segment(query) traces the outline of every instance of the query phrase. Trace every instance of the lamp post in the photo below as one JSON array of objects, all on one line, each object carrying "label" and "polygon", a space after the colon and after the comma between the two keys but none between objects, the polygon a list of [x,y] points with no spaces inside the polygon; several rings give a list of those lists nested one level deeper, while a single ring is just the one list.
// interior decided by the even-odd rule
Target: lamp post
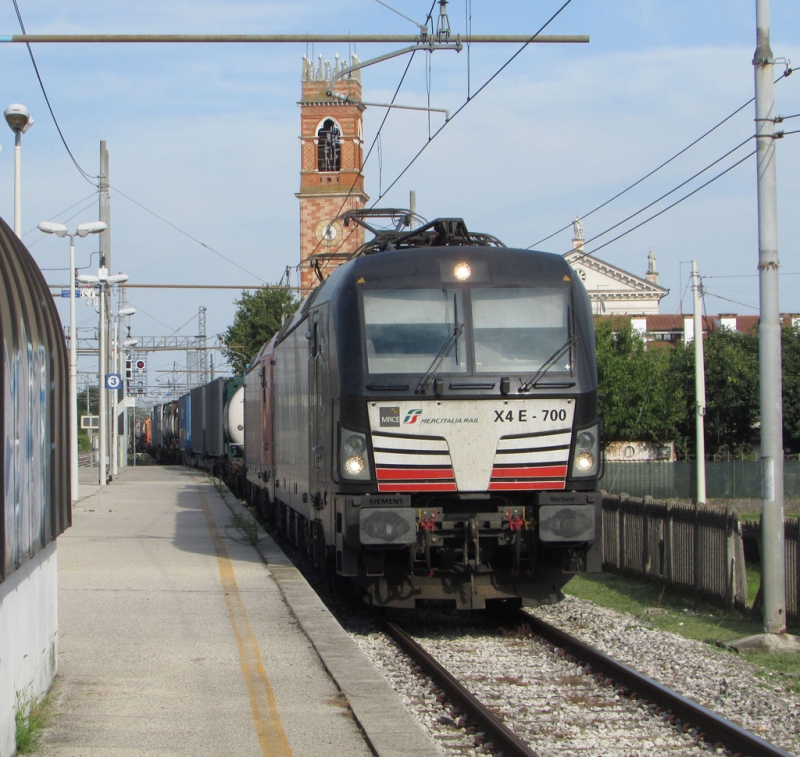
[{"label": "lamp post", "polygon": [[[119,459],[119,438],[120,436],[118,427],[119,421],[119,409],[118,404],[119,390],[114,390],[112,397],[112,430],[111,437],[113,440],[112,446],[111,465],[112,477],[118,475]],[[119,324],[119,320],[124,317],[132,316],[136,313],[136,309],[131,307],[119,309],[117,313],[113,315],[114,319],[113,332],[112,372],[121,374],[120,365]],[[124,387],[124,378],[121,384]]]},{"label": "lamp post", "polygon": [[78,499],[78,435],[77,412],[77,357],[75,299],[75,266],[74,243],[75,236],[83,237],[101,232],[106,228],[106,224],[98,221],[86,223],[79,225],[75,232],[69,233],[67,227],[62,224],[44,221],[38,224],[38,228],[45,233],[53,233],[61,237],[69,236],[70,240],[70,266],[69,270],[70,296],[70,308],[69,387],[70,461],[71,499],[75,503]]},{"label": "lamp post", "polygon": [[22,234],[21,223],[21,136],[32,126],[34,121],[26,107],[20,104],[11,104],[6,109],[4,115],[9,126],[15,134],[15,160],[14,183],[14,231],[20,239]]},{"label": "lamp post", "polygon": [[107,413],[105,373],[107,364],[106,357],[105,313],[106,305],[106,290],[115,285],[127,281],[129,277],[125,274],[109,275],[107,267],[100,267],[97,276],[89,275],[78,275],[77,280],[82,283],[98,285],[100,297],[99,332],[99,368],[98,372],[99,382],[99,435],[100,439],[99,452],[99,486],[107,485],[108,463]]}]

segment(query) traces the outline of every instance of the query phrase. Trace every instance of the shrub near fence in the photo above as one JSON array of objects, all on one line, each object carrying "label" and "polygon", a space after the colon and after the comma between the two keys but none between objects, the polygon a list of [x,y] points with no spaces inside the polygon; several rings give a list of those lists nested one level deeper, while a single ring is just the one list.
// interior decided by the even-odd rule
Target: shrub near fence
[{"label": "shrub near fence", "polygon": [[747,586],[741,528],[736,514],[707,508],[623,498],[605,493],[603,501],[603,570],[658,579],[676,588],[708,599],[728,608],[747,606]]}]

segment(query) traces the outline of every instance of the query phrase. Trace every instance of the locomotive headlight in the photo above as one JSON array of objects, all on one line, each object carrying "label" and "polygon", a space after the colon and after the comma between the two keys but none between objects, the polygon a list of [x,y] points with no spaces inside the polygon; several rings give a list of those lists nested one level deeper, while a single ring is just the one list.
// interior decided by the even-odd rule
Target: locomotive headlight
[{"label": "locomotive headlight", "polygon": [[454,276],[457,281],[465,281],[470,278],[472,272],[470,267],[468,263],[464,262],[459,262],[454,266],[453,273]]},{"label": "locomotive headlight", "polygon": [[341,428],[340,433],[340,472],[343,478],[354,480],[370,480],[370,470],[368,462],[367,440],[364,434]]},{"label": "locomotive headlight", "polygon": [[572,468],[570,473],[574,477],[584,477],[597,475],[599,458],[599,439],[598,426],[578,431],[575,436]]},{"label": "locomotive headlight", "polygon": [[354,455],[347,458],[344,463],[344,469],[348,476],[356,478],[366,470],[366,463],[363,457],[358,455]]}]

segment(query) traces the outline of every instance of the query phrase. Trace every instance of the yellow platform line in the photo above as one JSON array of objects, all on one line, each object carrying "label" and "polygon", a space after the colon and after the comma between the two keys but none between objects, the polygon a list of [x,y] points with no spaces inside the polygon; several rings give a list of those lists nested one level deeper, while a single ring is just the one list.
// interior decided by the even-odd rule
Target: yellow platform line
[{"label": "yellow platform line", "polygon": [[211,540],[217,556],[221,581],[234,635],[238,645],[241,667],[249,692],[253,720],[264,757],[292,757],[292,752],[281,724],[273,691],[264,668],[258,644],[248,620],[244,604],[236,582],[232,564],[221,535],[202,490],[198,487],[200,502],[207,524]]}]

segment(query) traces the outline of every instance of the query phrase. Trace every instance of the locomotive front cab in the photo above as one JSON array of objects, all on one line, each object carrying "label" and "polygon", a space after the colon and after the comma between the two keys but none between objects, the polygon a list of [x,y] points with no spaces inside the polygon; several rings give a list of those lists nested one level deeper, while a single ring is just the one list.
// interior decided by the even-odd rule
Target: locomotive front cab
[{"label": "locomotive front cab", "polygon": [[343,400],[339,430],[337,471],[343,490],[360,488],[364,495],[347,497],[345,540],[358,547],[359,577],[375,604],[409,606],[424,598],[452,598],[458,607],[481,608],[488,599],[520,598],[529,606],[558,600],[563,583],[578,570],[599,570],[600,496],[596,489],[600,458],[595,357],[591,310],[583,287],[560,256],[516,250],[465,247],[388,252],[363,262],[357,277],[360,339],[349,359],[362,365],[362,383],[349,404]]}]

